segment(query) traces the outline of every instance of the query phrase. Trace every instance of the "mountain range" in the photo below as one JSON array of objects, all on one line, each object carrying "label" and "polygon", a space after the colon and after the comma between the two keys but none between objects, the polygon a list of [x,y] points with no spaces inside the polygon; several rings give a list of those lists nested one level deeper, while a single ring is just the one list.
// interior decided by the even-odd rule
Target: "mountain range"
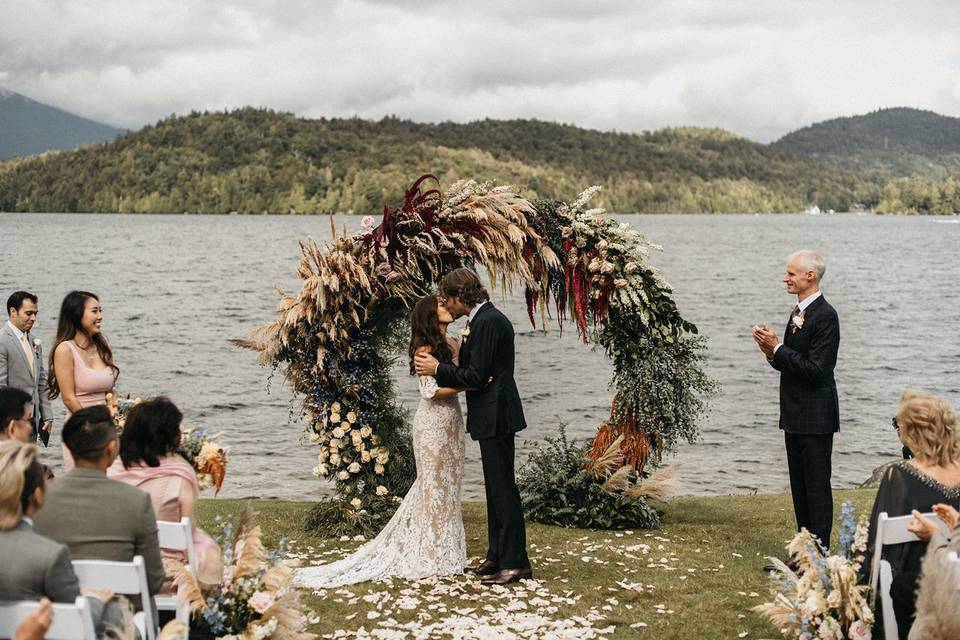
[{"label": "mountain range", "polygon": [[893,211],[951,212],[960,209],[960,193],[949,176],[960,174],[960,119],[903,107],[813,124],[766,146],[719,129],[671,128],[638,134],[605,132],[534,120],[485,120],[469,123],[417,123],[390,117],[377,121],[354,119],[303,119],[287,113],[252,108],[170,117],[118,138],[119,131],[7,92],[0,99],[0,156],[17,150],[80,149],[0,162],[0,211],[256,212],[312,213],[330,211],[369,213],[401,200],[405,187],[423,172],[435,173],[445,185],[465,177],[516,184],[532,197],[570,199],[591,183],[603,186],[600,204],[615,211],[678,212],[795,211],[812,204],[842,210],[854,206]]},{"label": "mountain range", "polygon": [[123,130],[74,115],[66,111],[35,101],[20,94],[0,88],[0,159],[37,154],[53,150],[68,150],[80,146],[113,140],[122,134]]}]

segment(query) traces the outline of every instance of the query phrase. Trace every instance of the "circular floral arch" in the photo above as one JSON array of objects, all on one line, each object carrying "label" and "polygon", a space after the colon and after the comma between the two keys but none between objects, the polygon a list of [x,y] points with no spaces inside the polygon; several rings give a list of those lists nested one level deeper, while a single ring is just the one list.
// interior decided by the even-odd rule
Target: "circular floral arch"
[{"label": "circular floral arch", "polygon": [[365,217],[363,231],[353,236],[333,230],[333,241],[320,247],[312,238],[301,242],[302,255],[296,271],[304,282],[298,295],[281,294],[276,320],[239,344],[260,352],[260,362],[283,370],[296,395],[302,399],[309,439],[320,446],[314,474],[334,480],[338,495],[358,508],[374,496],[403,495],[415,476],[405,411],[397,401],[389,370],[398,353],[406,350],[408,313],[417,299],[431,292],[442,275],[455,267],[484,265],[494,289],[524,287],[530,323],[546,326],[550,307],[561,330],[569,317],[584,342],[598,343],[612,360],[614,400],[609,419],[600,426],[589,455],[595,458],[619,448],[619,460],[640,477],[651,460],[656,461],[680,441],[697,438],[696,418],[704,409],[702,398],[714,385],[702,372],[703,343],[694,325],[684,320],[671,297],[671,288],[647,261],[650,246],[634,228],[607,217],[602,210],[585,208],[598,187],[587,188],[573,204],[525,199],[507,187],[490,188],[472,181],[459,182],[443,193],[435,176],[423,175],[409,188],[399,209],[385,208],[379,225]]}]

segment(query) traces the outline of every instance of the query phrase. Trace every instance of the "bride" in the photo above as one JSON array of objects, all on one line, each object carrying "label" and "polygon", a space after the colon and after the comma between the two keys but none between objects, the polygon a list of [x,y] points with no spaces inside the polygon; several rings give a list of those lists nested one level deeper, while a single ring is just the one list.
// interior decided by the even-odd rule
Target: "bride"
[{"label": "bride", "polygon": [[[421,400],[413,421],[412,435],[417,477],[395,514],[376,538],[360,547],[351,555],[337,562],[297,570],[293,579],[297,586],[309,588],[326,588],[392,577],[415,579],[439,575],[462,574],[466,563],[466,547],[461,508],[461,485],[464,450],[464,423],[457,394],[465,389],[439,388],[433,376],[419,376]],[[428,295],[418,301],[411,315],[410,370],[414,375],[413,361],[416,354],[427,351],[442,362],[456,362],[460,344],[446,337],[446,327],[455,320],[436,295]]]}]

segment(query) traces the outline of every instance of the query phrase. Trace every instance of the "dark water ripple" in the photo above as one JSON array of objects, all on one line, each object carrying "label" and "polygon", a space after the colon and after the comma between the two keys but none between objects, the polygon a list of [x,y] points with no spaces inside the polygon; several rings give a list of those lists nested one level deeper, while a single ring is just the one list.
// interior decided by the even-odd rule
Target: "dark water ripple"
[{"label": "dark water ripple", "polygon": [[[788,484],[782,438],[777,428],[777,375],[759,356],[749,336],[750,325],[766,321],[780,330],[792,305],[780,282],[784,256],[796,247],[818,248],[828,257],[825,292],[841,316],[842,342],[837,374],[841,399],[842,429],[835,446],[835,485],[850,486],[863,480],[875,465],[899,452],[889,421],[901,390],[912,386],[941,394],[960,406],[960,290],[956,286],[960,225],[953,219],[852,216],[657,216],[621,216],[666,249],[653,257],[675,289],[680,308],[710,340],[709,371],[724,387],[703,423],[701,442],[684,446],[670,459],[684,462],[683,489],[693,494],[784,490]],[[105,309],[104,329],[115,347],[123,392],[170,394],[187,414],[187,422],[225,431],[233,453],[224,495],[313,499],[328,489],[311,475],[316,450],[301,441],[302,425],[290,422],[289,390],[281,378],[256,365],[253,355],[227,343],[270,319],[277,300],[273,284],[293,292],[300,286],[295,274],[299,238],[330,236],[326,218],[0,214],[0,298],[16,288],[30,288],[41,295],[39,335],[48,346],[53,338],[59,300],[71,288],[86,288],[101,294]],[[548,335],[529,329],[521,295],[498,301],[517,326],[517,376],[530,426],[517,446],[521,456],[565,420],[572,435],[587,438],[608,413],[610,368],[603,355],[580,344],[571,327],[560,337],[553,324]],[[468,440],[465,493],[470,499],[483,496],[478,447]],[[394,372],[402,402],[412,409],[417,401],[416,388],[400,362]],[[359,229],[359,218],[338,218],[338,226]],[[58,446],[47,452],[59,464]]]}]

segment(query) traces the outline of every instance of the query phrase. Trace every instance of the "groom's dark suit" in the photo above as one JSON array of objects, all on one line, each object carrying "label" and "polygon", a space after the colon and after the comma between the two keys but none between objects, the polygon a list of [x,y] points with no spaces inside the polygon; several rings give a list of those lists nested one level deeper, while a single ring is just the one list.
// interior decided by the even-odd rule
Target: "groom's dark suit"
[{"label": "groom's dark suit", "polygon": [[784,432],[792,495],[798,529],[805,527],[825,545],[829,545],[833,518],[833,501],[830,481],[832,470],[831,462],[833,433],[839,431],[839,404],[834,374],[840,339],[838,314],[822,295],[804,310],[802,327],[794,329],[791,313],[782,344],[775,352],[769,364],[781,372],[780,387],[780,427]]},{"label": "groom's dark suit", "polygon": [[466,427],[472,438],[480,443],[486,493],[489,543],[487,559],[497,564],[500,569],[521,569],[529,566],[525,545],[525,528],[520,497],[515,479],[514,458],[515,434],[526,426],[519,394],[514,378],[514,332],[511,322],[488,301],[479,308],[469,325],[469,334],[465,337],[459,353],[459,366],[439,363],[435,378],[440,386],[473,389],[466,392],[468,413]]}]

